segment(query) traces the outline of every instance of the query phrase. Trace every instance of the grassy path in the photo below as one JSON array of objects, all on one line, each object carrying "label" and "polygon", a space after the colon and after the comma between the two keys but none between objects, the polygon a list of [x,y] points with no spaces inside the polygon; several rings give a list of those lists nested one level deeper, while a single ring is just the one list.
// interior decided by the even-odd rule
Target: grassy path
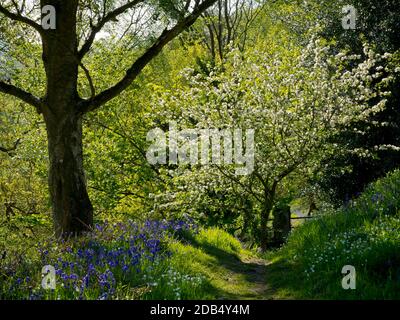
[{"label": "grassy path", "polygon": [[[268,287],[267,276],[267,261],[256,257],[252,253],[246,252],[236,255],[220,251],[214,254],[216,264],[213,263],[208,266],[211,272],[207,274],[211,280],[211,284],[215,290],[215,295],[217,299],[232,299],[236,300],[251,299],[261,300],[268,299],[273,299],[273,291]],[[209,252],[207,254],[213,254]]]},{"label": "grassy path", "polygon": [[[203,274],[209,281],[210,287],[208,291],[210,294],[209,299],[273,299],[274,297],[274,292],[268,284],[268,262],[260,258],[253,252],[241,248],[241,244],[232,237],[219,231],[219,234],[211,235],[209,234],[199,241],[193,240],[188,244],[184,244],[180,242],[175,242],[174,249],[176,259],[181,265],[180,269],[185,269],[191,274]],[[220,239],[223,235],[226,239]],[[218,241],[213,241],[213,239],[218,239]]]},{"label": "grassy path", "polygon": [[240,292],[234,292],[226,296],[226,298],[235,299],[273,299],[273,291],[268,287],[267,282],[266,269],[267,271],[267,261],[259,258],[251,257],[241,257],[239,261],[230,265],[231,272],[231,281],[236,282],[241,289]]}]

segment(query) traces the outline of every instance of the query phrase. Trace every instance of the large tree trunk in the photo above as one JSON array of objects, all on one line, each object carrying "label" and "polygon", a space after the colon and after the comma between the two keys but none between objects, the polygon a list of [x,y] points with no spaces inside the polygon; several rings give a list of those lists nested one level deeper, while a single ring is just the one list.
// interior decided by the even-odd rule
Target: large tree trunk
[{"label": "large tree trunk", "polygon": [[82,121],[80,117],[75,114],[66,114],[63,118],[53,122],[52,119],[46,119],[48,138],[49,166],[49,188],[51,197],[55,231],[57,236],[64,236],[77,235],[90,230],[93,222],[93,209],[87,193],[83,165],[82,138]]},{"label": "large tree trunk", "polygon": [[78,0],[41,0],[42,5],[50,4],[56,7],[57,15],[57,25],[55,30],[48,30],[43,37],[43,59],[47,80],[47,90],[44,102],[43,114],[45,119],[48,138],[49,166],[49,188],[52,205],[55,231],[57,236],[79,234],[90,229],[92,225],[93,211],[86,188],[83,166],[82,143],[82,114],[77,106],[79,101],[77,90],[77,83],[79,62],[77,48],[76,17]]}]

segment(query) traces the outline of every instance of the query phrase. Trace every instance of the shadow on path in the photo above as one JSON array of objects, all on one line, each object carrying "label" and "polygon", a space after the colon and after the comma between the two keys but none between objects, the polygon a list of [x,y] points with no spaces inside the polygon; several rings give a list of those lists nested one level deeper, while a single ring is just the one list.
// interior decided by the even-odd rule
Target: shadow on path
[{"label": "shadow on path", "polygon": [[227,290],[227,287],[223,288],[213,286],[217,293],[218,299],[258,299],[262,300],[267,299],[273,299],[272,289],[267,286],[267,277],[266,273],[268,262],[262,259],[254,257],[241,257],[239,252],[234,252],[230,253],[209,244],[199,243],[194,240],[191,244],[217,260],[217,264],[226,270],[226,274],[223,280],[229,282],[229,288],[237,288],[237,290]]}]

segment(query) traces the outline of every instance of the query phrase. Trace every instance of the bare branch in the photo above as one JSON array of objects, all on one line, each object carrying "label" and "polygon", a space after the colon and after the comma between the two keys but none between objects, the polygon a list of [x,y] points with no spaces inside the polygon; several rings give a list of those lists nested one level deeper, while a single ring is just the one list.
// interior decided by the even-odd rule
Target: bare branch
[{"label": "bare branch", "polygon": [[193,12],[185,18],[180,21],[171,29],[165,29],[153,45],[145,51],[145,53],[139,57],[127,71],[125,76],[116,84],[112,87],[102,92],[93,98],[94,99],[85,100],[79,103],[79,112],[84,113],[94,110],[111,100],[127,88],[136,78],[147,64],[155,57],[159,54],[163,47],[179,35],[183,31],[192,25],[200,15],[217,0],[205,0],[193,10]]},{"label": "bare branch", "polygon": [[118,16],[124,13],[128,10],[132,8],[142,2],[144,1],[142,0],[132,0],[134,1],[130,1],[124,5],[112,11],[105,15],[104,16],[95,26],[93,26],[88,38],[79,51],[78,54],[79,59],[82,59],[85,55],[90,49],[94,41],[96,36],[102,29],[107,23],[113,20]]},{"label": "bare branch", "polygon": [[20,143],[21,139],[19,138],[14,144],[13,146],[8,148],[0,146],[0,151],[6,153],[10,156],[12,156],[12,155],[17,148]]},{"label": "bare branch", "polygon": [[91,92],[91,97],[90,95],[91,100],[95,96],[96,92],[93,82],[92,78],[89,71],[84,65],[82,62],[79,62],[79,66],[81,67],[84,72],[89,84]]},{"label": "bare branch", "polygon": [[225,170],[221,167],[217,165],[214,166],[220,171],[220,173],[223,175],[231,181],[233,181],[237,184],[241,186],[242,188],[251,194],[254,198],[260,202],[262,202],[262,197],[253,190],[251,184],[248,186],[247,186],[243,183],[240,180],[237,176],[230,174]]},{"label": "bare branch", "polygon": [[2,5],[0,5],[0,13],[12,20],[17,21],[23,23],[32,27],[41,34],[43,34],[43,30],[41,26],[41,25],[30,19],[22,15],[20,10],[18,8],[17,13],[15,13],[11,12]]},{"label": "bare branch", "polygon": [[42,104],[41,100],[37,97],[13,85],[0,81],[0,92],[9,95],[16,97],[29,104],[35,107],[38,113],[40,114],[41,112]]}]

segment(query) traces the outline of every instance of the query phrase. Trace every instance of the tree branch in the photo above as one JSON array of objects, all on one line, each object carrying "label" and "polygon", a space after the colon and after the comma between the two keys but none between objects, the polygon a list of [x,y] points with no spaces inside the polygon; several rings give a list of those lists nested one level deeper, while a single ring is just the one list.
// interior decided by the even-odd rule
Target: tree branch
[{"label": "tree branch", "polygon": [[191,14],[177,23],[171,30],[165,29],[156,41],[143,55],[139,57],[127,71],[125,76],[116,84],[112,87],[100,93],[92,99],[82,101],[79,105],[79,112],[84,113],[95,110],[115,97],[127,88],[136,78],[147,64],[155,57],[159,54],[163,47],[179,35],[183,31],[192,25],[201,14],[208,8],[215,3],[216,0],[206,0],[197,6]]},{"label": "tree branch", "polygon": [[90,49],[94,41],[96,36],[108,22],[113,20],[118,16],[122,14],[128,10],[132,8],[143,1],[144,0],[132,0],[134,1],[130,1],[124,5],[112,11],[107,14],[94,26],[93,26],[90,34],[88,38],[81,48],[78,53],[78,58],[81,60]]},{"label": "tree branch", "polygon": [[43,34],[43,29],[40,24],[39,24],[32,20],[24,16],[18,11],[18,13],[14,13],[5,8],[3,5],[0,5],[0,13],[1,13],[5,16],[14,21],[17,21],[23,23],[32,27],[41,34]]},{"label": "tree branch", "polygon": [[251,188],[251,184],[250,183],[249,187],[244,184],[240,181],[240,179],[235,176],[230,174],[224,170],[224,169],[217,165],[214,166],[227,178],[231,181],[233,181],[237,184],[239,185],[253,196],[257,201],[262,202],[262,198]]},{"label": "tree branch", "polygon": [[0,146],[0,151],[6,153],[7,153],[10,157],[17,148],[20,143],[21,139],[19,138],[14,144],[13,146],[8,148]]},{"label": "tree branch", "polygon": [[82,69],[83,70],[88,81],[91,92],[91,94],[90,98],[93,98],[95,96],[96,92],[94,84],[91,76],[89,70],[85,67],[81,61],[80,60],[79,65]]},{"label": "tree branch", "polygon": [[41,100],[37,97],[13,85],[0,81],[0,92],[9,95],[16,97],[29,104],[35,107],[38,113],[40,114],[41,112],[42,105]]}]

